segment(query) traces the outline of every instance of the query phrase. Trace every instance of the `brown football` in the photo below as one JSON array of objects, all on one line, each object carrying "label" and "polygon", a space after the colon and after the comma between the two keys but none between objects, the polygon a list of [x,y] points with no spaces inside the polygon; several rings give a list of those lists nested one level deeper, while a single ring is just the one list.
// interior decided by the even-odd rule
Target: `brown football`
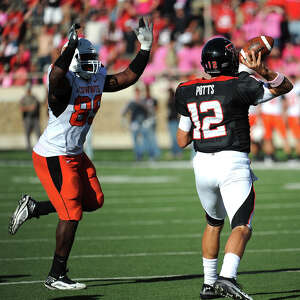
[{"label": "brown football", "polygon": [[274,43],[274,39],[272,37],[268,36],[259,36],[249,40],[241,50],[240,53],[240,62],[241,60],[241,55],[244,59],[246,58],[245,53],[249,53],[249,56],[252,49],[255,53],[256,58],[258,54],[261,50],[262,58],[262,59],[266,57],[271,51],[273,47]]}]

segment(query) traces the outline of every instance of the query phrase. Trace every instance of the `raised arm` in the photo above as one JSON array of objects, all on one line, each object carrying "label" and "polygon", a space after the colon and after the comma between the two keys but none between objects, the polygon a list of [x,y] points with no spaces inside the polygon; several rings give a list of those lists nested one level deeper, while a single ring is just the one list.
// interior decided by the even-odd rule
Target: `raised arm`
[{"label": "raised arm", "polygon": [[151,21],[145,18],[141,18],[139,22],[139,27],[135,31],[137,38],[141,45],[140,50],[136,56],[129,65],[124,71],[116,74],[111,75],[107,75],[104,86],[104,92],[112,92],[121,90],[126,88],[134,84],[139,78],[142,74],[148,62],[153,39],[153,25]]},{"label": "raised arm", "polygon": [[247,67],[253,70],[254,71],[267,81],[268,85],[268,88],[272,95],[276,97],[287,93],[293,88],[293,84],[291,82],[287,77],[280,73],[275,72],[271,70],[262,62],[261,57],[261,52],[259,52],[259,54],[257,58],[256,58],[254,53],[253,50],[250,57],[246,52],[246,61],[242,56],[242,63]]},{"label": "raised arm", "polygon": [[68,71],[76,48],[78,43],[78,37],[76,31],[81,27],[77,24],[74,24],[69,31],[69,36],[68,34],[69,41],[67,46],[55,62],[50,72],[49,77],[49,86],[48,97],[49,105],[56,106],[63,102],[68,100],[69,93],[71,88],[68,81],[65,76]]}]

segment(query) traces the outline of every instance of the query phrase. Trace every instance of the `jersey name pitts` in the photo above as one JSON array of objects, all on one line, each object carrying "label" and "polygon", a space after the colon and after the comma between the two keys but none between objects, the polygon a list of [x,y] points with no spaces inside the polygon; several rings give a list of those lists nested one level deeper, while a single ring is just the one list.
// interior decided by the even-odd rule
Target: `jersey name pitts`
[{"label": "jersey name pitts", "polygon": [[196,96],[209,95],[213,95],[215,93],[214,89],[214,85],[198,85],[200,86],[196,86]]}]

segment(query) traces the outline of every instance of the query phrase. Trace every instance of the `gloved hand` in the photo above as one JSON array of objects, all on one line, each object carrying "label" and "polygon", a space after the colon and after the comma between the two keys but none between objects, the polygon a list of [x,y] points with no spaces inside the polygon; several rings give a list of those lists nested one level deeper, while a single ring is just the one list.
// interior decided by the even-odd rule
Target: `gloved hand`
[{"label": "gloved hand", "polygon": [[69,30],[68,35],[69,42],[68,45],[73,48],[76,48],[78,43],[78,36],[77,31],[80,27],[80,24],[76,23],[74,24],[73,24]]},{"label": "gloved hand", "polygon": [[136,33],[137,38],[141,45],[141,49],[144,50],[150,51],[152,45],[153,39],[153,23],[148,19],[144,18],[140,18],[139,21],[139,27],[136,29],[134,29],[135,35]]}]

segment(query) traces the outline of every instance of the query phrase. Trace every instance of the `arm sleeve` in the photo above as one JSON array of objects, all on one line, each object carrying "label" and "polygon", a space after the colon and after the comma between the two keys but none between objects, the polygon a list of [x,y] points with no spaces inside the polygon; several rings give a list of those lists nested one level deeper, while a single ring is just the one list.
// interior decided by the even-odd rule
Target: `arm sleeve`
[{"label": "arm sleeve", "polygon": [[192,123],[189,117],[188,117],[181,115],[179,123],[178,128],[186,132],[189,132],[192,126]]},{"label": "arm sleeve", "polygon": [[175,94],[175,108],[178,114],[189,117],[189,113],[187,109],[187,107],[185,103],[184,98],[182,94],[182,90],[179,85],[179,87],[177,87]]},{"label": "arm sleeve", "polygon": [[262,99],[264,95],[264,91],[263,82],[258,80],[252,76],[251,76],[246,72],[242,72],[239,74],[239,78],[237,87],[237,91],[241,101],[249,105],[255,105],[259,103],[256,103],[257,99]]}]

